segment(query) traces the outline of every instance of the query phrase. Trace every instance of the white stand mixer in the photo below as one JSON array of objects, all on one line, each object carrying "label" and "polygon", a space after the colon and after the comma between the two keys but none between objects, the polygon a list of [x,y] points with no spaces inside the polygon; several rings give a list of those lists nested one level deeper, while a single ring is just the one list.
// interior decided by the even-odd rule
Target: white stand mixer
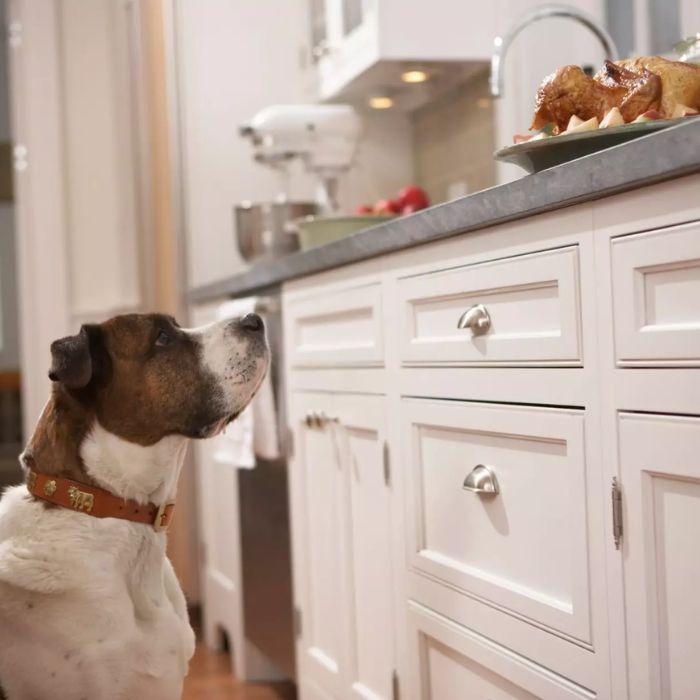
[{"label": "white stand mixer", "polygon": [[356,153],[361,131],[361,119],[352,106],[348,105],[272,105],[258,112],[248,124],[240,128],[240,135],[251,140],[254,150],[254,160],[278,168],[284,163],[298,157],[302,162],[306,171],[314,174],[319,180],[316,199],[321,211],[327,215],[338,211],[337,192],[339,176],[351,167]]}]

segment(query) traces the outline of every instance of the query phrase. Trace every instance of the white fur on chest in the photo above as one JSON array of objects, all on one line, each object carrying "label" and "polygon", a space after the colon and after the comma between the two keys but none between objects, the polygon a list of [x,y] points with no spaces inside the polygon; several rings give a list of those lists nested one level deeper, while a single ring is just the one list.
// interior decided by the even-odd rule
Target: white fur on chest
[{"label": "white fur on chest", "polygon": [[[0,682],[10,697],[59,697],[63,700],[124,700],[138,697],[168,700],[178,699],[195,639],[188,621],[185,600],[165,551],[165,536],[142,524],[111,518],[101,519],[59,508],[49,508],[28,496],[25,486],[10,489],[0,502]],[[149,449],[126,442],[96,426],[84,443],[82,452],[88,472],[103,486],[124,497],[158,503],[173,498],[184,450],[183,438],[167,438]]]},{"label": "white fur on chest", "polygon": [[142,446],[123,439],[104,429],[99,423],[95,422],[81,445],[80,451],[87,473],[102,486],[114,494],[143,503],[150,501],[159,505],[164,501],[174,498],[181,467],[187,445],[185,437],[177,435],[171,435],[150,446]]}]

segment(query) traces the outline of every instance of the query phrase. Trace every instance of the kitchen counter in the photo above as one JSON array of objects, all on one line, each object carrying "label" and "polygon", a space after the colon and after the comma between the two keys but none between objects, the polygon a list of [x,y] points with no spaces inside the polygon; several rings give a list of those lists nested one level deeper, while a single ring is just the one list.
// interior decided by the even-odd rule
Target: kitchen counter
[{"label": "kitchen counter", "polygon": [[700,171],[700,117],[668,129],[547,170],[446,203],[435,206],[407,217],[398,218],[330,244],[307,251],[301,251],[278,260],[256,264],[249,269],[225,279],[195,288],[189,292],[189,302],[200,303],[227,296],[239,296],[257,292],[289,280],[433,241],[584,202]]}]

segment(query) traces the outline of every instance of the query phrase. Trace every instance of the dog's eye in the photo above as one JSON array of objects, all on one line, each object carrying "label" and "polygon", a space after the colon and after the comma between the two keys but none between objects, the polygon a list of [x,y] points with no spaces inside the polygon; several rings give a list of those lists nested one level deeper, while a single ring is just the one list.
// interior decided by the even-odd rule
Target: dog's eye
[{"label": "dog's eye", "polygon": [[164,331],[160,331],[156,339],[155,344],[158,347],[164,347],[170,345],[173,341],[172,337]]}]

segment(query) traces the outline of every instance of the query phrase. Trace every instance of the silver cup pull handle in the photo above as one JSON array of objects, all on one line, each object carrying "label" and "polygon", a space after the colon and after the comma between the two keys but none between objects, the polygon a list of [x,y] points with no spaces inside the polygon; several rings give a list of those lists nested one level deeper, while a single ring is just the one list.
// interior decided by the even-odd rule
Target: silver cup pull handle
[{"label": "silver cup pull handle", "polygon": [[500,488],[496,476],[492,468],[482,464],[479,464],[468,474],[463,483],[463,489],[484,496],[494,496],[500,493]]},{"label": "silver cup pull handle", "polygon": [[477,304],[472,306],[463,313],[458,322],[457,327],[460,329],[470,328],[474,335],[484,334],[491,328],[491,321],[490,316],[486,308],[483,304]]}]

